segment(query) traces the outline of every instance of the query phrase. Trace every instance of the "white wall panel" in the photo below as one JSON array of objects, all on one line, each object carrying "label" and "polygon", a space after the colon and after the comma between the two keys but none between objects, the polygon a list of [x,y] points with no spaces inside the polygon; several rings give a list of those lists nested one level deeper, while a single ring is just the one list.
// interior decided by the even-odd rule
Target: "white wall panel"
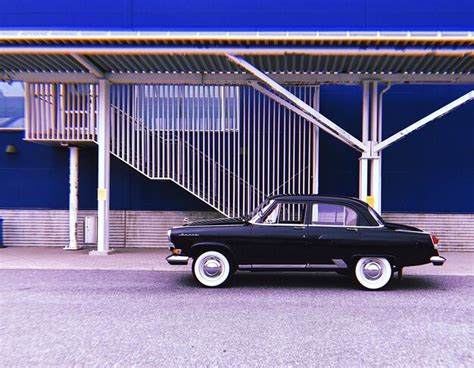
[{"label": "white wall panel", "polygon": [[[223,216],[215,212],[181,211],[111,211],[110,238],[112,247],[164,247],[168,245],[166,233],[169,228],[183,224],[184,218],[193,221]],[[3,227],[4,244],[8,246],[54,246],[63,247],[68,244],[68,212],[60,210],[20,210],[0,209],[0,217],[4,220]],[[384,218],[388,221],[411,225],[433,233],[439,237],[442,250],[461,251],[474,251],[474,214],[424,214],[384,213]],[[83,211],[79,211],[78,243],[83,245],[83,228],[85,216],[95,215],[96,211]]]}]

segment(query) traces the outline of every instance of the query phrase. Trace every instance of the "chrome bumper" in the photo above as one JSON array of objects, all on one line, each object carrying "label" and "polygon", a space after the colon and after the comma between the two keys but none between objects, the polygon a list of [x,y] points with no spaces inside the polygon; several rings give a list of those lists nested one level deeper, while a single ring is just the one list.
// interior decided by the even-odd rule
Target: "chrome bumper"
[{"label": "chrome bumper", "polygon": [[166,258],[167,262],[171,265],[187,265],[190,257],[186,256],[178,255],[171,255]]},{"label": "chrome bumper", "polygon": [[442,266],[446,260],[444,257],[438,256],[433,256],[430,258],[430,262],[435,266]]}]

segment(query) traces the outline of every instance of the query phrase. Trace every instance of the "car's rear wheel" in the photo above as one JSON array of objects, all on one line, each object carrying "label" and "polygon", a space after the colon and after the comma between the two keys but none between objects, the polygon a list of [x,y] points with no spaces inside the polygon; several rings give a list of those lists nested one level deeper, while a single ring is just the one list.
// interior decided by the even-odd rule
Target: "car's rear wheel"
[{"label": "car's rear wheel", "polygon": [[392,267],[390,263],[386,258],[380,257],[364,257],[359,259],[354,269],[355,278],[362,287],[372,290],[377,290],[386,286],[392,278]]},{"label": "car's rear wheel", "polygon": [[230,279],[232,273],[230,261],[225,255],[217,251],[206,251],[198,256],[194,261],[192,269],[195,279],[204,286],[209,287],[217,287],[222,285]]}]

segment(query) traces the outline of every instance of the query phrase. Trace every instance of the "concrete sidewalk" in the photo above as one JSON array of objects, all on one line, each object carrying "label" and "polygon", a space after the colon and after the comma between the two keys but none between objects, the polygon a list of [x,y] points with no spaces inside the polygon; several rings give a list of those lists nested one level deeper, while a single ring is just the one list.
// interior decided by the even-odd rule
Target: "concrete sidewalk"
[{"label": "concrete sidewalk", "polygon": [[[77,251],[66,251],[58,247],[9,247],[0,250],[0,269],[59,269],[82,270],[125,270],[190,271],[190,266],[170,266],[165,259],[170,253],[168,249],[162,248],[117,248],[116,253],[106,256],[91,256],[87,253],[92,249],[84,249]],[[464,276],[474,276],[474,252],[444,252],[440,254],[448,259],[442,267],[427,265],[412,267],[407,267],[404,271],[404,275],[441,275]]]}]

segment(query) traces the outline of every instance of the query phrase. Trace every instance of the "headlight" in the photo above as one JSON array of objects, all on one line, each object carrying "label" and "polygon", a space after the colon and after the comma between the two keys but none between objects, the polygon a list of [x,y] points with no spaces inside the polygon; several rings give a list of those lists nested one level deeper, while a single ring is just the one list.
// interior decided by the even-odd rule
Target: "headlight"
[{"label": "headlight", "polygon": [[167,235],[168,241],[171,241],[171,230],[170,228],[167,232]]}]

